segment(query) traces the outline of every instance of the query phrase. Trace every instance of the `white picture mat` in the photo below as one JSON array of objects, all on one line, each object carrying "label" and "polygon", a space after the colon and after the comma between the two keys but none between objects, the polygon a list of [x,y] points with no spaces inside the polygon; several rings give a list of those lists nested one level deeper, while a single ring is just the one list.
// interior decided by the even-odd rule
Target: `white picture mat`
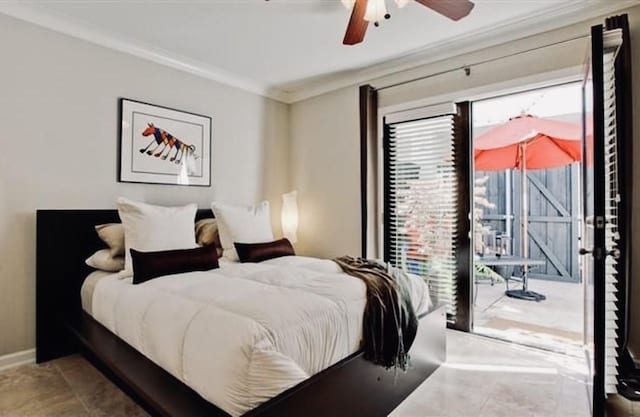
[{"label": "white picture mat", "polygon": [[[123,99],[121,112],[122,122],[121,128],[120,181],[166,184],[210,186],[211,135],[211,119],[207,117],[130,100]],[[156,148],[154,135],[142,136],[142,132],[148,127],[148,123],[153,123],[155,127],[162,129],[186,144],[195,146],[194,158],[185,157],[182,164],[177,164],[169,160],[176,155],[176,150],[165,148],[161,155],[169,155],[165,160],[153,155],[163,149],[163,145]],[[144,149],[150,144],[149,150],[155,150],[154,154],[141,153],[140,149]]]}]

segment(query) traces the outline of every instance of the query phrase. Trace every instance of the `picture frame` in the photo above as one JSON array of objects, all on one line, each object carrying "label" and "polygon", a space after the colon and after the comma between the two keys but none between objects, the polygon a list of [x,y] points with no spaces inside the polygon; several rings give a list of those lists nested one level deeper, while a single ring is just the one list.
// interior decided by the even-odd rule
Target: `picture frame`
[{"label": "picture frame", "polygon": [[211,187],[211,159],[212,117],[125,98],[119,98],[119,161],[118,182]]}]

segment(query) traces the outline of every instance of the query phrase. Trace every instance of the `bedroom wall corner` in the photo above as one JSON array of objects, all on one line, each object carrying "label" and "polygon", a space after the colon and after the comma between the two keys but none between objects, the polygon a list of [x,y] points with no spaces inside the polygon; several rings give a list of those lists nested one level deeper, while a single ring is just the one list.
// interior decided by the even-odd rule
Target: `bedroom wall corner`
[{"label": "bedroom wall corner", "polygon": [[[0,356],[30,349],[35,346],[35,209],[84,209],[113,208],[119,195],[151,203],[173,205],[195,202],[204,209],[215,199],[242,204],[251,204],[266,198],[272,203],[274,231],[279,236],[279,212],[282,193],[289,191],[289,105],[157,64],[46,29],[0,14],[0,47],[3,65],[0,71],[0,170]],[[121,96],[210,116],[213,120],[212,163],[212,186],[208,188],[117,183],[118,100]],[[66,236],[60,236],[60,244],[64,245]]]},{"label": "bedroom wall corner", "polygon": [[328,258],[344,255],[358,256],[361,250],[360,193],[359,93],[358,86],[353,86],[292,104],[290,117],[291,165],[292,187],[298,190],[300,212],[299,239],[296,249],[299,254]]},{"label": "bedroom wall corner", "polygon": [[640,70],[640,5],[632,9],[625,11],[629,17],[631,44],[632,76],[633,126],[633,199],[631,203],[631,210],[633,214],[631,238],[632,252],[632,266],[629,298],[630,302],[629,336],[628,347],[636,360],[640,359]]}]

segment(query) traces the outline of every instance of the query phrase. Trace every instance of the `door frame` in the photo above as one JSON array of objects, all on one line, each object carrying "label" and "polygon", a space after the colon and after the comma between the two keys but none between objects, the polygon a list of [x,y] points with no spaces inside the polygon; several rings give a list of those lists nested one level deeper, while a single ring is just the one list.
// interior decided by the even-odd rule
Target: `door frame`
[{"label": "door frame", "polygon": [[[605,343],[606,321],[605,312],[606,304],[605,297],[606,293],[605,270],[606,247],[604,219],[606,218],[604,198],[597,198],[605,195],[605,163],[604,158],[597,158],[595,152],[604,149],[605,123],[603,64],[602,56],[604,48],[603,33],[604,25],[596,25],[591,28],[591,58],[593,94],[593,147],[594,151],[593,164],[593,188],[594,198],[593,202],[594,230],[594,238],[592,252],[594,260],[593,264],[594,298],[593,314],[594,318],[593,329],[593,357],[594,369],[592,398],[593,406],[592,415],[596,417],[604,416],[605,402],[605,356],[606,352]],[[597,220],[602,218],[602,224]]]},{"label": "door frame", "polygon": [[[539,73],[529,76],[516,78],[473,88],[456,91],[415,101],[411,101],[400,104],[378,108],[375,143],[377,162],[375,167],[376,175],[376,190],[384,190],[384,154],[383,150],[384,138],[384,126],[386,118],[392,114],[417,109],[436,106],[445,103],[460,103],[477,101],[490,98],[581,81],[583,74],[583,65],[578,65],[557,70]],[[378,192],[376,198],[376,208],[370,212],[376,212],[375,228],[367,232],[375,234],[376,250],[373,255],[377,258],[382,258],[384,245],[384,193]],[[464,325],[457,330],[472,332],[474,322],[471,292],[475,275],[473,264],[469,264],[468,289],[464,288],[464,293],[468,295],[469,300],[463,303],[468,306],[468,312],[465,316]],[[473,158],[469,158],[468,167],[469,178],[474,171]],[[469,193],[469,208],[473,207],[473,193]],[[471,152],[471,143],[472,131],[469,127],[469,152]],[[470,248],[474,248],[473,233],[470,237]],[[471,118],[469,113],[469,123]]]}]

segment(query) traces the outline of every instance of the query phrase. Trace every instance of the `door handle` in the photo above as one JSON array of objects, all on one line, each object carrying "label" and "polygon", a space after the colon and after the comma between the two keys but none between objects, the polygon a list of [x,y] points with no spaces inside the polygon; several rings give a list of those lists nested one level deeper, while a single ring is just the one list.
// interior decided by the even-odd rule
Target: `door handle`
[{"label": "door handle", "polygon": [[[611,257],[615,259],[619,259],[621,254],[619,249],[615,248],[606,252],[606,255]],[[593,249],[590,249],[580,248],[579,251],[579,255],[584,255],[591,254],[595,253]]]}]

